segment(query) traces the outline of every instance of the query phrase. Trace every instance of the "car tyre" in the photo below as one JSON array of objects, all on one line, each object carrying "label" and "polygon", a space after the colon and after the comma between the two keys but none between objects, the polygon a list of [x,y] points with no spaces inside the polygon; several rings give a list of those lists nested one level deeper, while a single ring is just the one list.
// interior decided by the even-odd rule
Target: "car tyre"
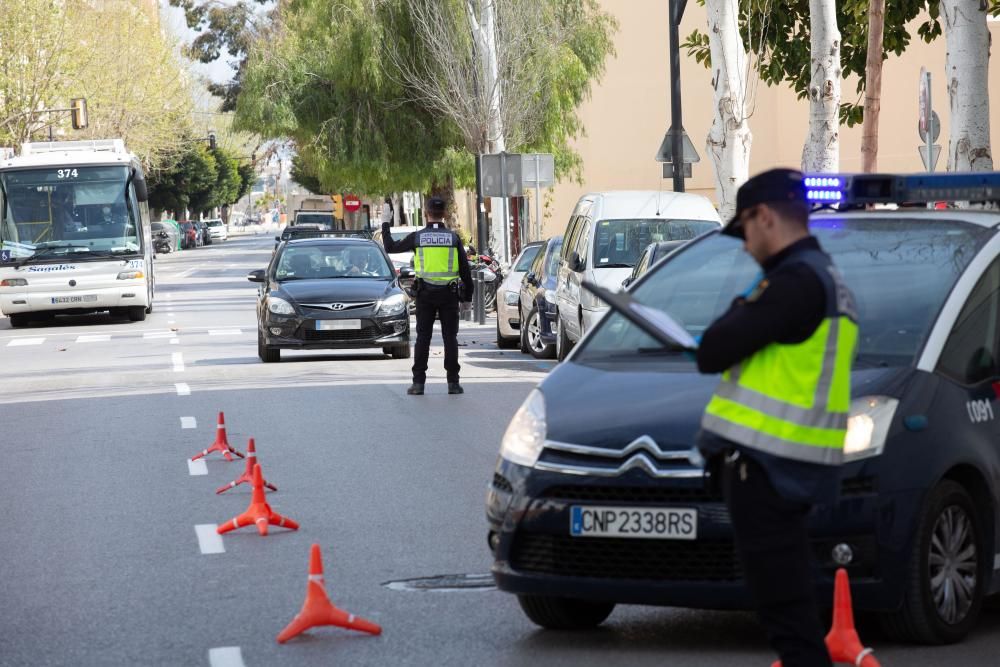
[{"label": "car tyre", "polygon": [[563,598],[539,595],[522,594],[517,596],[520,606],[527,617],[536,624],[544,628],[556,630],[584,630],[593,628],[601,624],[611,613],[615,606],[614,602],[597,601]]},{"label": "car tyre", "polygon": [[26,314],[13,314],[9,315],[10,328],[22,328],[26,326],[30,323],[30,317]]},{"label": "car tyre", "polygon": [[142,306],[135,306],[133,307],[128,307],[128,316],[129,320],[134,322],[143,321],[146,319],[146,307]]},{"label": "car tyre", "polygon": [[390,354],[393,359],[407,359],[411,357],[411,349],[408,343],[407,345],[402,345],[391,348]]},{"label": "car tyre", "polygon": [[528,317],[525,327],[523,327],[525,333],[523,337],[527,344],[528,350],[533,357],[537,359],[551,359],[555,354],[554,344],[546,344],[541,337],[541,317],[537,310],[537,307],[533,307],[531,312]]},{"label": "car tyre", "polygon": [[280,349],[272,348],[269,347],[265,344],[263,334],[258,329],[258,355],[263,363],[275,363],[280,361]]},{"label": "car tyre", "polygon": [[502,335],[500,330],[499,321],[500,315],[498,311],[497,317],[496,332],[496,339],[497,347],[501,349],[510,349],[515,348],[518,344],[517,340],[508,338]]},{"label": "car tyre", "polygon": [[567,335],[561,318],[557,317],[556,356],[558,361],[561,362],[565,360],[571,349],[571,344]]},{"label": "car tyre", "polygon": [[907,572],[902,607],[896,611],[882,614],[880,618],[885,631],[892,639],[928,644],[946,644],[958,642],[965,637],[975,624],[983,604],[985,579],[987,555],[981,516],[972,498],[962,486],[952,480],[945,480],[933,489],[928,499],[917,533]]}]

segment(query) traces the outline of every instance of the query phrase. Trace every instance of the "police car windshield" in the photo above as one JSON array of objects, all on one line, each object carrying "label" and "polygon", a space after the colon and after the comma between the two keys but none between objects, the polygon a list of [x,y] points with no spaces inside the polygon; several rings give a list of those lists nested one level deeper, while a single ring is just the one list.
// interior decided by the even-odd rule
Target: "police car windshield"
[{"label": "police car windshield", "polygon": [[[975,225],[951,220],[823,216],[814,219],[810,227],[824,249],[832,256],[857,300],[859,319],[858,364],[864,366],[896,366],[911,364],[951,288],[992,231]],[[756,280],[760,268],[743,249],[739,240],[715,234],[682,250],[649,274],[633,291],[636,300],[668,312],[694,336],[698,335]],[[612,314],[603,321],[574,359],[582,363],[661,348],[653,339],[619,315]]]}]

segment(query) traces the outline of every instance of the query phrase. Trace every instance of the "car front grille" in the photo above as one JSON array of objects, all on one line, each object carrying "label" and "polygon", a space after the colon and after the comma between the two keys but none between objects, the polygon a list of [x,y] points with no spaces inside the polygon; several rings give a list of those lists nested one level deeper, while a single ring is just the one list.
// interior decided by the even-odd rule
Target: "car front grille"
[{"label": "car front grille", "polygon": [[627,486],[599,486],[565,485],[547,488],[540,496],[547,498],[592,502],[653,503],[711,503],[723,501],[721,494],[713,493],[703,487],[685,488],[658,486],[631,487]]},{"label": "car front grille", "polygon": [[374,326],[369,326],[361,329],[345,330],[323,330],[305,329],[303,332],[303,338],[307,341],[336,341],[369,340],[377,337],[381,335],[379,328]]},{"label": "car front grille", "polygon": [[520,533],[515,537],[511,558],[512,568],[522,571],[563,576],[659,581],[739,581],[743,576],[732,542],[727,540],[712,541],[708,540],[689,541],[604,538],[587,538],[527,533]]}]

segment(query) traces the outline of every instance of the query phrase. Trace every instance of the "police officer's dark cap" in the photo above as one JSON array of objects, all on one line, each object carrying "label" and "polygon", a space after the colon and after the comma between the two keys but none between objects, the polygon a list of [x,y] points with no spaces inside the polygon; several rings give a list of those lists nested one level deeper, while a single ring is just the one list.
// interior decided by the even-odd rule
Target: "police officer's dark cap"
[{"label": "police officer's dark cap", "polygon": [[763,172],[751,178],[740,187],[737,194],[737,209],[735,215],[723,228],[722,234],[744,239],[744,231],[739,217],[745,212],[756,205],[780,202],[797,202],[807,204],[806,194],[802,172],[784,167]]},{"label": "police officer's dark cap", "polygon": [[426,211],[428,215],[443,216],[446,214],[446,202],[442,197],[436,196],[431,196],[426,201]]}]

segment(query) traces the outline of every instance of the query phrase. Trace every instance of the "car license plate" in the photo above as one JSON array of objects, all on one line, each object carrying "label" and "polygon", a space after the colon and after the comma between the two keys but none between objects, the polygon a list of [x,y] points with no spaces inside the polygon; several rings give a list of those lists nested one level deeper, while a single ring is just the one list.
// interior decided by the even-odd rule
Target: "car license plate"
[{"label": "car license plate", "polygon": [[661,508],[605,506],[571,506],[570,535],[577,537],[610,537],[644,539],[664,539],[695,540],[697,536],[697,510],[692,508]]},{"label": "car license plate", "polygon": [[79,295],[75,296],[55,297],[51,298],[51,303],[54,304],[81,303],[98,302],[98,295]]},{"label": "car license plate", "polygon": [[318,320],[316,323],[316,330],[357,330],[361,329],[361,319],[351,319],[349,320]]}]

